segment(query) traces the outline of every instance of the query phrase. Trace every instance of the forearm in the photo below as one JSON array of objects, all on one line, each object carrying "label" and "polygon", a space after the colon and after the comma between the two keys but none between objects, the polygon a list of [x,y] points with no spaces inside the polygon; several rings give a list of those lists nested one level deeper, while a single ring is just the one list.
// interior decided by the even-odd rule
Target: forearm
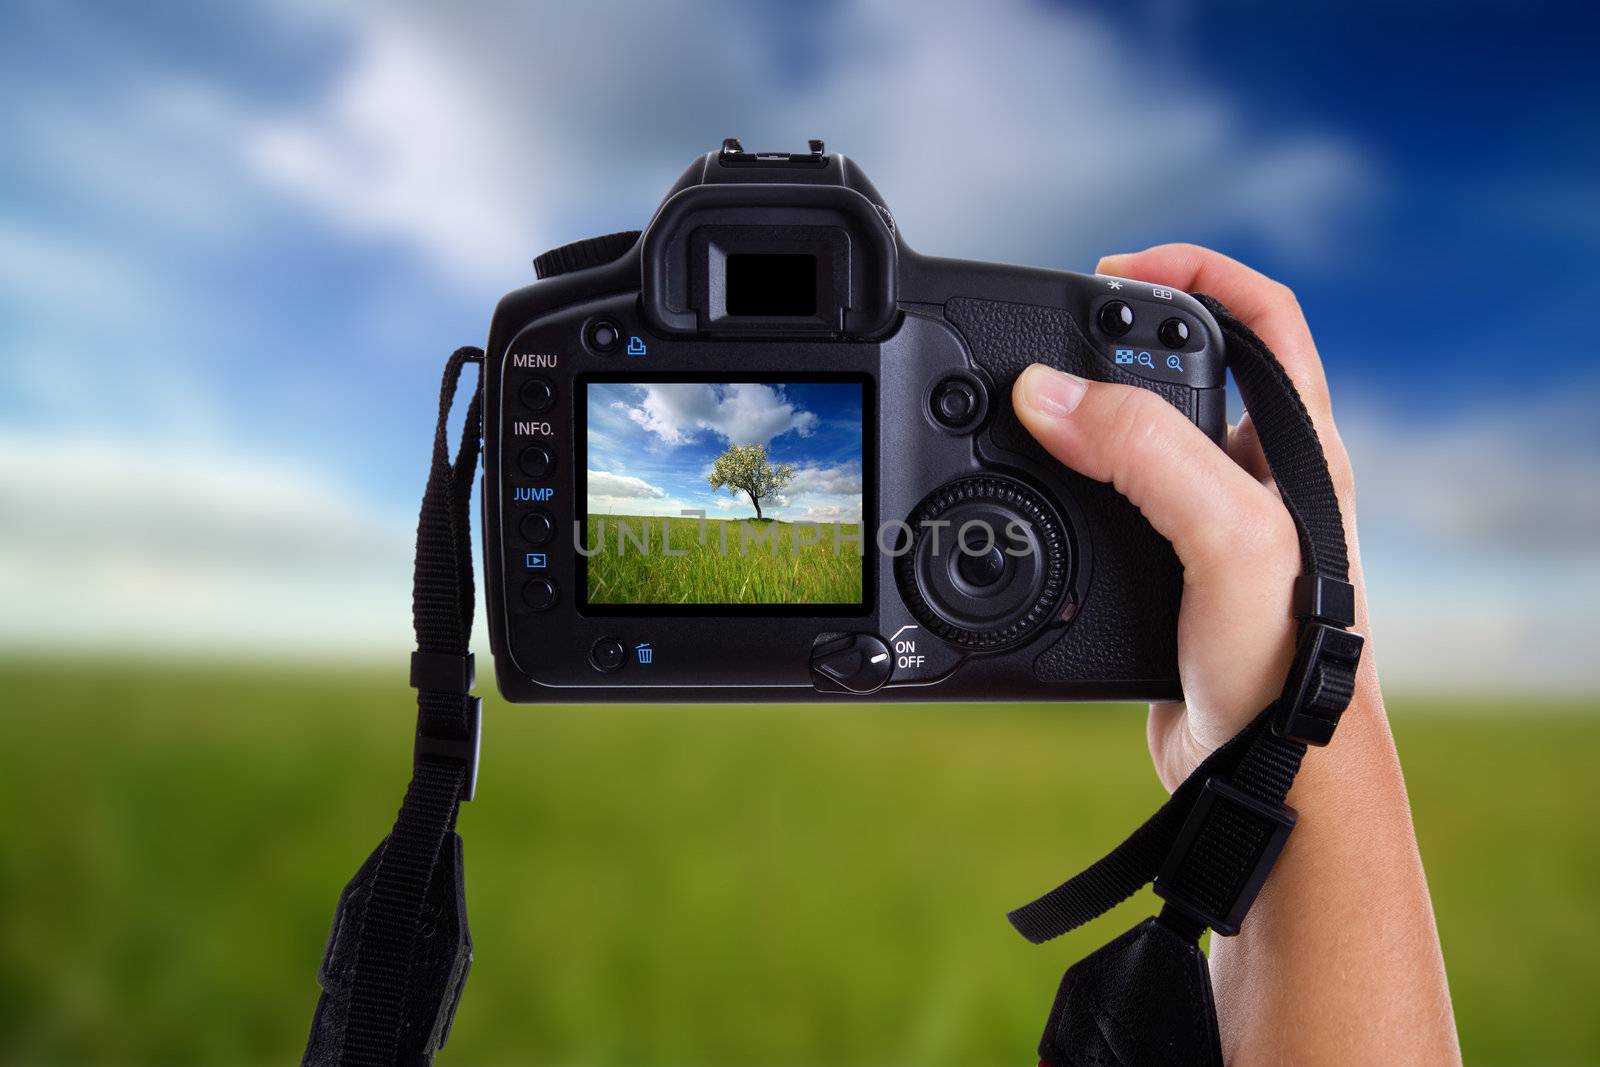
[{"label": "forearm", "polygon": [[1234,1067],[1287,1064],[1454,1064],[1460,1060],[1443,963],[1401,771],[1370,656],[1332,744],[1309,752],[1288,800],[1300,819],[1269,879],[1236,938],[1212,937],[1211,965],[1226,1061]]}]

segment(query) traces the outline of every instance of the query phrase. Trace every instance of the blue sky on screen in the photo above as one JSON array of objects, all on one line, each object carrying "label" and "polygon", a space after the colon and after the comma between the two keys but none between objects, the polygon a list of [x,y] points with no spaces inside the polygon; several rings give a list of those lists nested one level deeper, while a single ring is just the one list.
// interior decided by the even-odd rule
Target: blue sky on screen
[{"label": "blue sky on screen", "polygon": [[1600,433],[1594,294],[1600,286],[1600,9],[1591,4],[1333,4],[895,0],[820,3],[738,2],[129,4],[15,0],[0,15],[0,602],[36,606],[0,614],[0,640],[12,644],[393,652],[408,645],[409,552],[442,358],[458,344],[481,342],[496,298],[529,280],[532,254],[578,237],[640,226],[689,158],[732,134],[774,149],[820,135],[862,164],[888,199],[910,244],[925,252],[1090,271],[1098,255],[1181,238],[1215,246],[1292,285],[1316,332],[1360,481],[1362,533],[1377,652],[1388,678],[1421,685],[1600,685],[1590,632],[1600,592]]},{"label": "blue sky on screen", "polygon": [[762,501],[763,516],[784,521],[859,522],[862,514],[862,386],[848,383],[743,383],[590,383],[587,388],[587,506],[590,514],[679,516],[684,510],[699,510],[714,518],[750,518],[756,513],[747,496],[713,489],[707,480],[715,461],[730,445],[764,444],[773,466],[793,466],[793,478],[774,499]]}]

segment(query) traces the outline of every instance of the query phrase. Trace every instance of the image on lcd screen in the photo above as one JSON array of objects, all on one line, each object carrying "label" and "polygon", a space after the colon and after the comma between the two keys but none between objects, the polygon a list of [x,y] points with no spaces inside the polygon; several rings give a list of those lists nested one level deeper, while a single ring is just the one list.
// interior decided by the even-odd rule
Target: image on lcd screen
[{"label": "image on lcd screen", "polygon": [[586,604],[658,606],[811,605],[855,606],[863,604],[864,388],[860,381],[799,381],[783,382],[588,382],[585,387],[585,539],[581,546]]}]

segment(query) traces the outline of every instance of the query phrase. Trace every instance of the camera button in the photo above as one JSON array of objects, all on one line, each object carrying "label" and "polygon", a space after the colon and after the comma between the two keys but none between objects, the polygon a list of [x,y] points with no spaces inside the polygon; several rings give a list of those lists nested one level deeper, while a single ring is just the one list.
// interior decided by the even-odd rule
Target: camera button
[{"label": "camera button", "polygon": [[522,403],[531,413],[537,414],[545,412],[553,406],[556,399],[556,391],[554,386],[547,378],[536,377],[528,380],[521,386],[520,395]]},{"label": "camera button", "polygon": [[1158,336],[1161,342],[1165,347],[1175,349],[1181,348],[1188,340],[1190,331],[1186,322],[1178,318],[1169,318],[1162,323],[1158,332]]},{"label": "camera button", "polygon": [[544,545],[553,538],[555,531],[555,524],[551,515],[543,510],[533,510],[524,515],[520,522],[520,532],[523,539],[534,545]]},{"label": "camera button", "polygon": [[1119,337],[1129,332],[1134,323],[1134,312],[1124,301],[1112,300],[1103,305],[1099,310],[1097,318],[1101,330],[1106,334],[1113,337]]},{"label": "camera button", "polygon": [[967,422],[977,407],[977,396],[969,383],[959,379],[950,379],[938,384],[933,397],[933,410],[936,419],[946,426],[961,426]]},{"label": "camera button", "polygon": [[952,375],[937,382],[929,396],[929,409],[933,420],[947,430],[960,432],[970,430],[982,421],[987,409],[986,396],[980,383],[966,375]]},{"label": "camera button", "polygon": [[536,611],[547,611],[556,604],[558,597],[557,587],[549,579],[535,578],[527,582],[523,589],[523,600],[528,607]]},{"label": "camera button", "polygon": [[601,354],[608,354],[616,350],[621,339],[620,327],[608,320],[600,319],[590,323],[585,332],[585,339],[588,346],[594,351]]},{"label": "camera button", "polygon": [[590,649],[590,664],[598,671],[605,673],[617,671],[625,664],[627,657],[626,650],[620,641],[611,637],[603,637],[596,640]]},{"label": "camera button", "polygon": [[522,472],[529,478],[540,479],[547,477],[554,470],[555,460],[551,452],[543,446],[530,445],[521,452],[518,463]]},{"label": "camera button", "polygon": [[1006,558],[998,546],[992,544],[986,549],[963,550],[957,562],[957,573],[970,586],[980,589],[992,586],[1004,577],[1006,570]]}]

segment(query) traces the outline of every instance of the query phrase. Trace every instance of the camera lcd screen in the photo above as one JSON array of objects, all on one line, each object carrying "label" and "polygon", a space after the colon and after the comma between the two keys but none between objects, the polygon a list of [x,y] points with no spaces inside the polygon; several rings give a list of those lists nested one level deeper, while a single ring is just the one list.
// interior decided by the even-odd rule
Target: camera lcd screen
[{"label": "camera lcd screen", "polygon": [[789,380],[699,381],[586,380],[582,413],[584,522],[578,552],[585,606],[607,614],[638,610],[701,612],[726,609],[859,613],[865,608],[868,488],[870,460],[864,377]]},{"label": "camera lcd screen", "polygon": [[817,257],[805,254],[731,254],[726,257],[725,302],[727,314],[737,316],[812,316],[817,314]]}]

